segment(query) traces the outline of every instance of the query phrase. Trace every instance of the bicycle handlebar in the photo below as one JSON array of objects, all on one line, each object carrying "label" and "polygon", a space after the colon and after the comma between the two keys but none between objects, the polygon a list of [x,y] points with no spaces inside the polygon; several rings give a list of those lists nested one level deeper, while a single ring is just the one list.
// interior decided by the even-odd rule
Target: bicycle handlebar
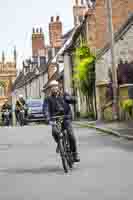
[{"label": "bicycle handlebar", "polygon": [[52,119],[56,119],[54,120],[58,119],[62,119],[66,117],[66,118],[69,117],[73,117],[70,115],[59,115],[61,116],[55,116],[50,118]]}]

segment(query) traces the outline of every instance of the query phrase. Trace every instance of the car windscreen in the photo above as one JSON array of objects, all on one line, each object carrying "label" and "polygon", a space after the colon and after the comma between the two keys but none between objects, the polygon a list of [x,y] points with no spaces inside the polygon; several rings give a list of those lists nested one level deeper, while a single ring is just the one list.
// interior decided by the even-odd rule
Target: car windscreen
[{"label": "car windscreen", "polygon": [[28,107],[42,107],[42,102],[40,101],[31,101],[27,103]]}]

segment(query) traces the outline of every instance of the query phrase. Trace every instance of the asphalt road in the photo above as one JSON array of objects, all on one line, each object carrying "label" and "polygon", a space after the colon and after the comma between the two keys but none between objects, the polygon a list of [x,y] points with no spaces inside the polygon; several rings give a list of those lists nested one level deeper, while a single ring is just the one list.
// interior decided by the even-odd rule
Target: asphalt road
[{"label": "asphalt road", "polygon": [[77,136],[81,160],[80,164],[76,164],[73,170],[68,175],[64,174],[59,156],[55,152],[55,144],[51,136],[51,131],[50,127],[44,126],[28,126],[30,127],[18,128],[0,128],[0,200],[56,200],[89,200],[87,199],[96,200],[132,200],[133,196],[133,178],[132,174],[133,170],[133,142],[121,139],[96,132],[96,131],[85,128],[74,128]]}]

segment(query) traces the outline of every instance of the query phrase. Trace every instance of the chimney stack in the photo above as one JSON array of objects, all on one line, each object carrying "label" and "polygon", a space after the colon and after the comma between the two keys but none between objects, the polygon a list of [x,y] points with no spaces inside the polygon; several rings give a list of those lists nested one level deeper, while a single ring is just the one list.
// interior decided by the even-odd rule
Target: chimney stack
[{"label": "chimney stack", "polygon": [[32,39],[32,56],[35,57],[39,56],[39,54],[40,50],[44,50],[45,49],[45,45],[44,34],[42,28],[35,28],[37,29],[33,28]]},{"label": "chimney stack", "polygon": [[51,17],[51,21],[49,25],[49,33],[50,43],[51,47],[56,48],[60,48],[62,44],[61,40],[62,34],[62,21],[61,23],[60,18],[61,17],[57,16],[55,21],[54,22],[54,17]]}]

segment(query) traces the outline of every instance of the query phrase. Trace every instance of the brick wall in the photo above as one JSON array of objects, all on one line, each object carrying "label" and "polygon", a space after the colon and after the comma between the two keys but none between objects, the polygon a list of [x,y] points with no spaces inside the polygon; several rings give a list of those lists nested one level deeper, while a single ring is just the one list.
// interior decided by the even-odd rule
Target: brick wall
[{"label": "brick wall", "polygon": [[95,14],[95,10],[90,10],[87,12],[88,18],[87,16],[86,31],[87,39],[88,43],[91,48],[91,49],[96,47],[96,21]]},{"label": "brick wall", "polygon": [[133,13],[133,0],[127,0],[128,4],[128,11],[130,14],[131,10]]},{"label": "brick wall", "polygon": [[[88,21],[89,36],[88,37],[88,43],[93,45],[94,46],[98,49],[103,48],[104,46],[107,42],[109,38],[108,37],[107,11],[105,3],[105,0],[97,0],[95,10],[93,10],[91,14],[93,16],[88,15],[87,21]],[[114,31],[116,32],[125,21],[127,20],[128,16],[132,11],[133,13],[133,0],[112,0],[112,8]]]}]

